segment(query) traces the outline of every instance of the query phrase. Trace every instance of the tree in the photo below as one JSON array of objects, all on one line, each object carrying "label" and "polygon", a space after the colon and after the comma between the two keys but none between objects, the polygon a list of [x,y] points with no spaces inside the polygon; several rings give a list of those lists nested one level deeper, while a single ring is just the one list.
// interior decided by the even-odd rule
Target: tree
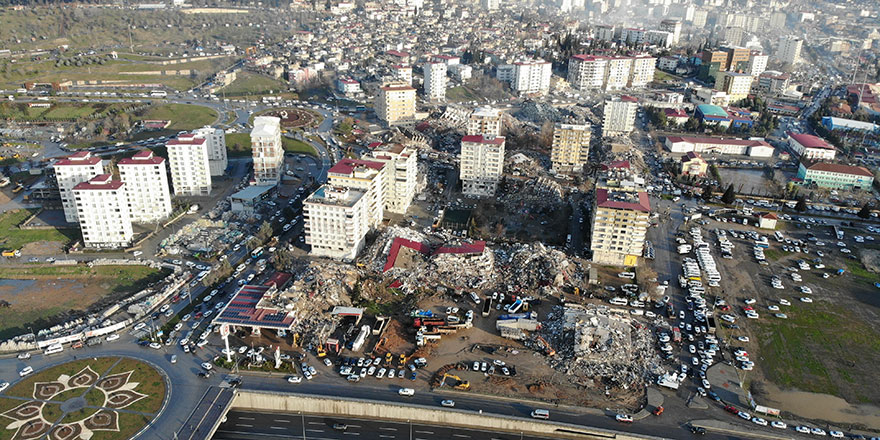
[{"label": "tree", "polygon": [[273,229],[270,223],[265,220],[260,226],[256,236],[261,242],[265,242],[273,233]]},{"label": "tree", "polygon": [[722,197],[722,202],[726,204],[732,204],[735,200],[736,195],[734,191],[733,185],[731,182],[727,188],[724,193]]},{"label": "tree", "polygon": [[273,258],[273,265],[276,270],[281,271],[285,269],[291,263],[292,257],[291,253],[286,249],[280,248],[275,251]]},{"label": "tree", "polygon": [[708,202],[711,201],[713,192],[714,190],[713,186],[710,184],[708,185],[707,185],[703,188],[702,199]]},{"label": "tree", "polygon": [[795,210],[799,212],[805,212],[807,208],[807,205],[803,196],[801,196],[800,198],[799,196],[797,203],[795,207]]},{"label": "tree", "polygon": [[870,212],[871,206],[870,208],[869,203],[866,202],[861,209],[857,214],[857,216],[861,218],[866,219],[870,217]]}]

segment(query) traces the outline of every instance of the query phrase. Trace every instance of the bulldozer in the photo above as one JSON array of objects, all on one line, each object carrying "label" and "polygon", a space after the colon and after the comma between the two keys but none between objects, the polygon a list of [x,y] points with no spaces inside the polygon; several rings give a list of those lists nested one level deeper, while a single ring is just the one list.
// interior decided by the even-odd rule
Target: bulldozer
[{"label": "bulldozer", "polygon": [[456,383],[451,385],[454,389],[461,390],[469,390],[470,386],[469,382],[463,380],[458,376],[446,373],[444,373],[443,379],[441,382],[441,386],[444,385],[447,378],[452,378],[456,380]]}]

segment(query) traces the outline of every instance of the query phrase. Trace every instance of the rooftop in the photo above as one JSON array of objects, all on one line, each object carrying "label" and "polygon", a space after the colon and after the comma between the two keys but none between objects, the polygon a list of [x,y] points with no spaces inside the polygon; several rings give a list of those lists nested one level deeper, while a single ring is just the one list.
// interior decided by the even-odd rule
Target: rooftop
[{"label": "rooftop", "polygon": [[337,187],[325,184],[319,188],[306,199],[303,203],[308,203],[352,207],[365,195],[364,191],[342,187]]},{"label": "rooftop", "polygon": [[384,167],[384,163],[375,161],[344,158],[331,167],[328,173],[346,175],[350,175],[354,173],[357,168],[367,168],[376,170],[380,170]]},{"label": "rooftop", "polygon": [[113,180],[111,174],[102,174],[94,177],[86,182],[82,182],[73,187],[74,190],[115,190],[121,188],[124,183],[118,180]]},{"label": "rooftop", "polygon": [[602,188],[596,190],[597,206],[604,208],[626,210],[633,210],[643,212],[650,212],[650,204],[648,194],[644,192],[612,191]]},{"label": "rooftop", "polygon": [[836,148],[827,142],[823,139],[819,137],[813,135],[805,134],[798,134],[790,133],[789,135],[791,139],[795,141],[801,145],[805,148],[811,148],[828,149],[833,150]]},{"label": "rooftop", "polygon": [[705,116],[724,117],[728,117],[728,113],[721,107],[716,105],[706,104],[697,105],[697,109]]},{"label": "rooftop", "polygon": [[491,138],[479,135],[467,135],[462,137],[462,142],[477,143],[486,144],[501,145],[505,143],[505,138],[500,136]]},{"label": "rooftop", "polygon": [[143,150],[136,153],[132,158],[126,158],[119,160],[118,165],[158,165],[164,163],[164,158],[154,155],[152,151],[148,150]]},{"label": "rooftop", "polygon": [[254,199],[269,191],[275,187],[274,185],[270,186],[265,186],[254,185],[245,188],[231,195],[231,198],[235,199],[239,199],[250,200]]},{"label": "rooftop", "polygon": [[270,137],[280,133],[280,118],[271,116],[258,116],[254,119],[253,128],[250,135],[253,137]]},{"label": "rooftop", "polygon": [[819,171],[853,175],[858,175],[866,177],[873,177],[873,173],[864,167],[822,162],[819,162],[806,167],[811,171]]}]

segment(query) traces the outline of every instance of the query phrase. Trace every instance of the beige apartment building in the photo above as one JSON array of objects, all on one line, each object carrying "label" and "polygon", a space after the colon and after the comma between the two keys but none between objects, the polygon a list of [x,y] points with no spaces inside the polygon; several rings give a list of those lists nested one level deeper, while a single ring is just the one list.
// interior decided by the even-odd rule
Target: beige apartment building
[{"label": "beige apartment building", "polygon": [[577,124],[556,124],[554,127],[551,157],[551,166],[552,170],[558,173],[579,173],[588,159],[591,135],[590,124],[581,125]]},{"label": "beige apartment building", "polygon": [[632,267],[638,265],[638,258],[642,253],[647,230],[649,225],[650,205],[648,194],[642,191],[624,191],[605,188],[596,189],[596,195],[594,202],[591,243],[590,248],[593,254],[592,261],[598,264]]},{"label": "beige apartment building", "polygon": [[379,119],[385,122],[388,126],[405,125],[409,125],[415,123],[415,113],[416,89],[405,83],[399,82],[392,82],[381,87],[375,103],[375,110]]}]

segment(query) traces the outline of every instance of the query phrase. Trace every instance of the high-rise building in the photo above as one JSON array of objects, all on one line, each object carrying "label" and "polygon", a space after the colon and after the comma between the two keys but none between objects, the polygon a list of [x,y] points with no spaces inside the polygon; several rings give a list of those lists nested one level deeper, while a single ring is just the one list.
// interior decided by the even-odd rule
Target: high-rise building
[{"label": "high-rise building", "polygon": [[370,228],[379,226],[383,218],[388,193],[389,173],[393,174],[392,167],[381,161],[363,160],[344,158],[328,170],[328,184],[333,186],[359,189],[365,192],[367,211],[367,223]]},{"label": "high-rise building", "polygon": [[447,64],[442,62],[430,62],[423,65],[424,81],[424,88],[425,98],[429,100],[440,101],[445,100],[446,87],[447,81]]},{"label": "high-rise building", "polygon": [[714,82],[717,72],[728,70],[728,53],[721,50],[716,51],[704,50],[701,56],[701,61],[702,61],[698,75],[700,80]]},{"label": "high-rise building", "polygon": [[253,157],[254,179],[254,184],[261,186],[278,184],[281,179],[284,153],[281,136],[280,118],[269,116],[259,116],[254,119],[253,127],[250,136]]},{"label": "high-rise building", "polygon": [[758,79],[757,90],[764,93],[771,94],[776,94],[784,92],[788,87],[790,79],[790,74],[777,71],[766,70],[759,75]]},{"label": "high-rise building", "polygon": [[541,60],[521,60],[509,65],[505,65],[499,66],[497,77],[500,81],[509,81],[513,90],[521,94],[545,94],[549,92],[551,76],[552,76],[551,63]]},{"label": "high-rise building", "polygon": [[616,39],[615,35],[617,30],[615,26],[611,25],[597,25],[596,30],[596,39],[604,41],[612,41]]},{"label": "high-rise building", "polygon": [[653,80],[656,66],[656,58],[648,56],[637,56],[632,59],[632,65],[627,84],[628,87],[644,87]]},{"label": "high-rise building", "polygon": [[481,4],[483,8],[489,11],[495,11],[499,9],[501,1],[499,0],[481,0]]},{"label": "high-rise building", "polygon": [[604,88],[606,77],[606,73],[609,57],[602,56],[582,55],[575,55],[569,59],[568,78],[568,82],[574,88],[579,90],[602,89]]},{"label": "high-rise building", "polygon": [[748,67],[751,52],[749,49],[740,47],[723,47],[719,50],[726,53],[727,57],[725,70],[727,71],[744,72]]},{"label": "high-rise building", "polygon": [[621,266],[637,266],[639,257],[642,253],[646,234],[649,225],[650,205],[648,193],[640,191],[626,191],[603,188],[598,188],[594,199],[594,203],[591,240],[592,261],[598,264],[603,264]]},{"label": "high-rise building", "polygon": [[180,135],[175,139],[169,140],[166,144],[169,160],[174,194],[180,196],[203,196],[210,195],[212,188],[212,180],[210,169],[208,147],[208,140],[203,137],[198,137],[189,133]]},{"label": "high-rise building", "polygon": [[165,162],[164,158],[157,156],[150,150],[142,150],[130,158],[121,159],[117,165],[119,172],[120,178],[123,183],[131,217],[131,221],[138,223],[153,223],[167,218],[172,212],[171,198]]},{"label": "high-rise building", "polygon": [[353,260],[364,246],[366,234],[369,230],[366,193],[362,190],[342,187],[336,187],[324,184],[303,202],[305,242],[311,246],[310,253],[315,256],[349,260]]},{"label": "high-rise building", "polygon": [[787,16],[785,12],[778,11],[771,14],[769,22],[769,26],[774,29],[784,29],[786,25],[786,20]]},{"label": "high-rise building", "polygon": [[473,135],[489,137],[495,137],[500,136],[501,122],[501,112],[497,109],[486,107],[479,107],[469,117],[467,124],[466,131],[466,135]]},{"label": "high-rise building", "polygon": [[657,59],[649,56],[625,57],[614,57],[583,55],[575,55],[569,61],[568,81],[572,87],[580,90],[601,89],[606,91],[619,90],[628,87],[644,87],[653,80]]},{"label": "high-rise building", "polygon": [[800,56],[803,44],[803,40],[796,37],[789,36],[780,40],[778,48],[776,52],[775,58],[781,62],[792,65],[795,65],[801,62]]},{"label": "high-rise building", "polygon": [[715,89],[725,92],[728,96],[729,100],[734,103],[746,98],[750,91],[753,80],[752,76],[746,73],[732,72],[719,72],[716,80]]},{"label": "high-rise building", "polygon": [[410,206],[415,195],[418,177],[418,166],[416,149],[399,144],[384,144],[371,150],[365,160],[385,163],[386,173],[386,185],[384,209],[389,212],[401,214],[405,214]]},{"label": "high-rise building", "polygon": [[88,181],[94,177],[104,173],[102,159],[97,156],[93,156],[89,151],[80,151],[66,158],[56,161],[53,166],[55,173],[66,221],[70,223],[75,223],[78,221],[76,205],[72,191],[77,184]]},{"label": "high-rise building", "polygon": [[118,248],[128,246],[133,238],[133,233],[130,212],[123,181],[113,180],[111,174],[102,174],[92,178],[88,181],[77,184],[72,191],[76,205],[78,218],[85,246],[91,248]]},{"label": "high-rise building", "polygon": [[704,9],[698,9],[700,8],[694,10],[693,19],[692,21],[693,27],[698,28],[696,29],[704,28],[706,25],[708,17],[708,11]]},{"label": "high-rise building", "polygon": [[769,56],[763,54],[759,51],[752,51],[750,56],[748,65],[745,72],[757,78],[760,75],[766,70]]},{"label": "high-rise building", "polygon": [[415,99],[416,89],[407,83],[392,82],[380,87],[375,104],[375,110],[379,119],[385,122],[388,126],[405,125],[413,124],[415,121]]},{"label": "high-rise building", "polygon": [[193,131],[193,134],[197,137],[203,137],[207,139],[208,143],[209,166],[211,176],[220,176],[224,175],[228,164],[225,137],[225,133],[224,129],[207,126]]},{"label": "high-rise building", "polygon": [[620,96],[605,101],[604,107],[603,130],[603,137],[614,136],[632,132],[634,128],[635,119],[638,108],[638,102],[637,98],[626,96]]},{"label": "high-rise building", "polygon": [[743,28],[739,27],[727,27],[724,31],[724,39],[726,43],[735,46],[739,46],[742,42],[744,36],[744,32]]},{"label": "high-rise building", "polygon": [[569,172],[576,173],[581,171],[584,165],[588,160],[591,132],[589,123],[585,125],[571,124],[557,124],[554,126],[551,157],[551,166],[554,171],[560,173],[565,173]]},{"label": "high-rise building", "polygon": [[405,84],[411,86],[412,84],[412,67],[408,65],[393,65],[392,69],[394,80]]},{"label": "high-rise building", "polygon": [[461,143],[460,178],[463,184],[462,192],[467,196],[476,197],[494,197],[503,172],[505,145],[505,138],[499,137],[471,136],[463,136]]},{"label": "high-rise building", "polygon": [[678,44],[680,39],[682,27],[682,22],[679,20],[670,19],[666,19],[661,21],[659,26],[660,30],[665,31],[672,33],[673,37],[673,44]]}]

